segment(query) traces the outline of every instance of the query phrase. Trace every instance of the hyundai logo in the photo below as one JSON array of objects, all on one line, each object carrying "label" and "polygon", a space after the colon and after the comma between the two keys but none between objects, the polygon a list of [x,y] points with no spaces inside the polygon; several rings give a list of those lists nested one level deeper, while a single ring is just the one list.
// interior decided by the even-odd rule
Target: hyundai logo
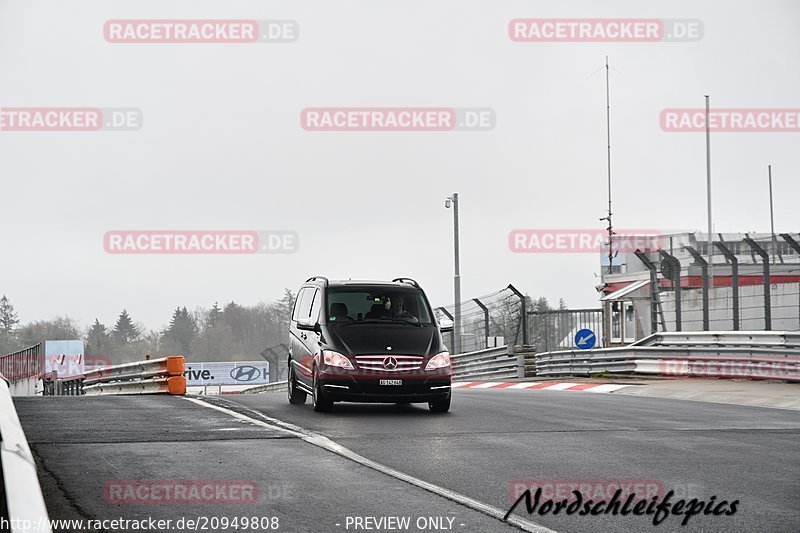
[{"label": "hyundai logo", "polygon": [[397,360],[393,357],[387,357],[383,360],[383,364],[384,368],[390,370],[394,370],[397,366]]},{"label": "hyundai logo", "polygon": [[260,375],[260,370],[256,367],[248,365],[244,365],[242,366],[238,366],[231,370],[230,374],[231,378],[237,381],[241,381],[248,382],[253,381],[258,379]]}]

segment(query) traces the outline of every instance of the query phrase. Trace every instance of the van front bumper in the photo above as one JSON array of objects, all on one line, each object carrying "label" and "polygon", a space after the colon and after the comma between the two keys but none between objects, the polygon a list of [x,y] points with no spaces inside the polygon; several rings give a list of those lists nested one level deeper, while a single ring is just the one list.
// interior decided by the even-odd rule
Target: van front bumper
[{"label": "van front bumper", "polygon": [[[327,397],[334,401],[364,402],[407,403],[426,402],[445,399],[450,395],[452,381],[450,373],[408,374],[402,373],[390,374],[344,375],[340,372],[332,373],[323,372],[319,376],[320,382]],[[400,384],[386,384],[394,381],[400,381]]]}]

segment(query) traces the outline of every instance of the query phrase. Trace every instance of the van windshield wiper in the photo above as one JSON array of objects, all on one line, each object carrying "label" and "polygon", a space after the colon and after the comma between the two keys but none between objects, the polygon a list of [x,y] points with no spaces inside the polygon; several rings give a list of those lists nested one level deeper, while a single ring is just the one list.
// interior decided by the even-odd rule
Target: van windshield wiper
[{"label": "van windshield wiper", "polygon": [[415,323],[400,319],[401,320],[381,319],[365,319],[361,320],[355,320],[347,322],[339,322],[335,321],[330,324],[337,326],[347,326],[355,324],[400,324],[409,325],[417,327],[423,327],[429,325],[425,323]]}]

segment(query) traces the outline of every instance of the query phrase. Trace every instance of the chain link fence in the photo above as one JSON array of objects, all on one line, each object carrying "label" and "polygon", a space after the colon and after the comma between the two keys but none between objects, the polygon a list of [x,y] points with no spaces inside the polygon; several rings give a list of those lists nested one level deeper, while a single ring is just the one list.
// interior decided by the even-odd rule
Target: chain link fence
[{"label": "chain link fence", "polygon": [[[521,344],[527,340],[523,327],[522,301],[519,292],[510,285],[503,289],[461,303],[461,352],[465,353],[508,344],[516,345]],[[455,305],[451,305],[435,308],[438,322],[444,319],[453,320]],[[444,334],[447,347],[454,347],[453,338],[455,332]]]}]

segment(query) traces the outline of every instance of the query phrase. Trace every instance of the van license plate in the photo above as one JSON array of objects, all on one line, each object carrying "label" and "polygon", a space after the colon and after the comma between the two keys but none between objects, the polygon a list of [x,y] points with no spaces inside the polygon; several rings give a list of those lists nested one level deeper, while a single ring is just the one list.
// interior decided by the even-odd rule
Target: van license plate
[{"label": "van license plate", "polygon": [[380,385],[384,385],[397,386],[402,385],[402,380],[394,379],[382,379],[378,381]]}]

